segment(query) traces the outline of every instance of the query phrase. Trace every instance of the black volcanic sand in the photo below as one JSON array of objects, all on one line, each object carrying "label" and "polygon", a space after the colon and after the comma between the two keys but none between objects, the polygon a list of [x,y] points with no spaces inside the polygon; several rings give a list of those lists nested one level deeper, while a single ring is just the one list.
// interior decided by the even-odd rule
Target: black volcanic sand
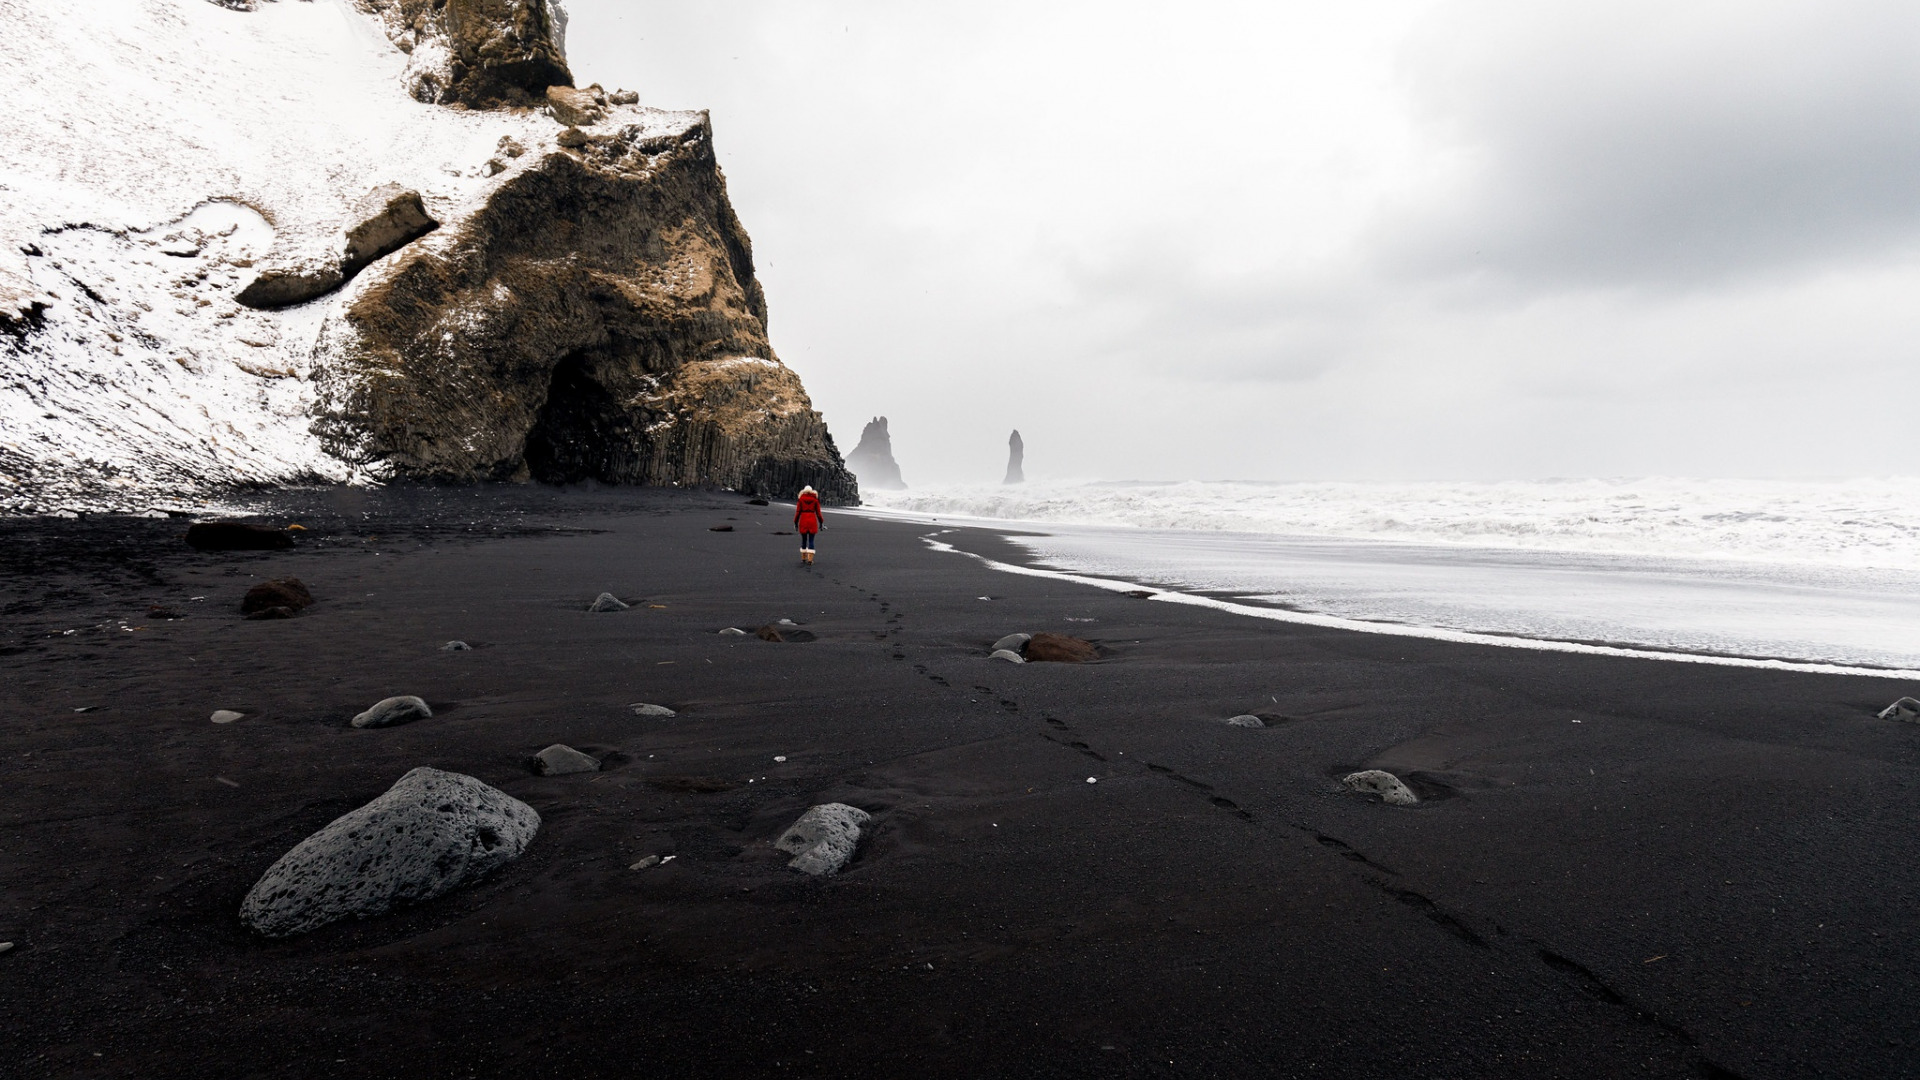
[{"label": "black volcanic sand", "polygon": [[[1916,726],[1875,719],[1903,683],[1457,645],[1291,626],[1002,573],[922,544],[923,527],[832,515],[814,570],[800,568],[787,508],[684,492],[485,488],[285,494],[264,517],[308,526],[292,552],[199,554],[180,541],[181,520],[0,521],[0,941],[0,1074],[12,1076],[1744,1076],[1893,1076],[1920,1073]],[[291,845],[424,763],[477,776],[534,805],[545,822],[527,855],[491,880],[413,909],[276,943],[250,936],[235,917],[243,893]],[[769,842],[808,805],[835,799],[874,813],[872,837],[840,876],[814,881],[788,870]],[[1014,630],[1067,632],[1102,643],[1098,664],[1015,666],[985,658],[991,640]],[[244,621],[237,608],[250,584],[298,576],[318,602],[293,620]],[[1344,792],[1335,778],[1361,766],[1399,771],[1427,800],[1404,810]],[[437,715],[399,729],[352,730],[350,716],[395,693],[425,696]],[[525,759],[555,741],[607,759],[601,774],[537,778]],[[785,618],[818,636],[805,645],[715,636]],[[960,530],[942,538],[996,558],[1015,554],[993,533]],[[584,612],[601,590],[635,602],[625,613]],[[670,721],[631,715],[643,700],[680,710]],[[1245,711],[1268,716],[1264,730],[1218,723]]]}]

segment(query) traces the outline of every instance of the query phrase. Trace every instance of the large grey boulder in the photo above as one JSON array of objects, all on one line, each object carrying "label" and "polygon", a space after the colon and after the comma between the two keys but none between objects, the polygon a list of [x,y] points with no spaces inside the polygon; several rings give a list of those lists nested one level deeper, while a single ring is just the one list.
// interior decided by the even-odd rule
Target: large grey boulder
[{"label": "large grey boulder", "polygon": [[540,828],[540,816],[531,807],[470,776],[424,767],[411,770],[379,798],[342,816],[297,845],[272,865],[246,896],[240,908],[241,921],[264,936],[281,937],[307,932],[347,917],[370,917],[390,911],[396,904],[428,900],[488,874],[520,856]]},{"label": "large grey boulder", "polygon": [[819,876],[835,873],[853,857],[863,828],[872,818],[867,812],[846,804],[830,803],[811,807],[775,841],[775,848],[796,855],[787,865],[804,873]]},{"label": "large grey boulder", "polygon": [[429,718],[433,715],[429,706],[424,700],[415,695],[388,697],[351,719],[351,726],[358,728],[375,728],[400,725],[421,718]]},{"label": "large grey boulder", "polygon": [[1354,791],[1378,795],[1384,803],[1398,806],[1413,805],[1420,800],[1395,774],[1377,769],[1351,773],[1342,778],[1342,783]]}]

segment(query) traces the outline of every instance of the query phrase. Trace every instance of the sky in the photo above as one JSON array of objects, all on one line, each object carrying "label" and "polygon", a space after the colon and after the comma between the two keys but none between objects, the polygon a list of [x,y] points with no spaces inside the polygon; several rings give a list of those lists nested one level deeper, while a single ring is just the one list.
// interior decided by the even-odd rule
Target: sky
[{"label": "sky", "polygon": [[1920,445],[1908,416],[1920,376],[1920,4],[1874,0],[1569,0],[1315,0],[917,4],[800,0],[569,0],[568,52],[577,81],[638,90],[645,105],[709,109],[732,200],[753,239],[776,351],[798,371],[845,453],[870,417],[884,414],[908,485],[998,481],[1010,429],[1022,431],[1028,476],[1046,479],[1398,480],[1645,476],[1817,477],[1920,474]]}]

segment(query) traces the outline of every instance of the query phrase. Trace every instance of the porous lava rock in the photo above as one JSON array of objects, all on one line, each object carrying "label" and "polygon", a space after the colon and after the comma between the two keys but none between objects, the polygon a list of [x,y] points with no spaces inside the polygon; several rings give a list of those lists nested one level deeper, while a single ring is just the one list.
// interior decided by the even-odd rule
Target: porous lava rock
[{"label": "porous lava rock", "polygon": [[1083,663],[1098,659],[1099,655],[1097,647],[1091,642],[1065,635],[1043,632],[1034,634],[1022,651],[1023,658],[1029,662],[1050,662]]},{"label": "porous lava rock", "polygon": [[231,521],[198,522],[190,526],[185,534],[186,543],[197,550],[208,552],[254,550],[285,550],[294,547],[294,539],[285,530],[247,523]]},{"label": "porous lava rock", "polygon": [[553,744],[533,756],[533,769],[541,775],[549,776],[566,775],[599,771],[601,765],[598,759],[564,744]]},{"label": "porous lava rock", "polygon": [[588,606],[587,611],[591,613],[604,613],[628,610],[631,606],[609,592],[603,592]]},{"label": "porous lava rock", "polygon": [[244,595],[240,610],[250,618],[286,618],[312,605],[314,601],[309,589],[297,578],[271,580],[254,585]]},{"label": "porous lava rock", "polygon": [[537,832],[542,819],[531,807],[470,776],[424,767],[410,770],[383,795],[337,819],[287,852],[264,873],[242,901],[240,921],[266,937],[283,937],[308,932],[341,919],[382,915],[400,903],[426,901],[491,873],[521,855]]},{"label": "porous lava rock", "polygon": [[787,864],[792,868],[814,876],[830,875],[843,868],[855,854],[863,828],[872,820],[868,812],[844,803],[831,803],[812,806],[774,842],[776,849],[795,855]]},{"label": "porous lava rock", "polygon": [[812,484],[827,503],[855,504],[859,490],[797,376],[778,360],[768,340],[766,302],[754,272],[751,244],[728,200],[706,115],[607,105],[602,121],[522,158],[481,201],[361,276],[352,298],[323,326],[313,362],[318,403],[314,429],[330,452],[375,475],[449,482],[524,480],[718,488],[785,498]]},{"label": "porous lava rock", "polygon": [[1413,805],[1419,801],[1414,792],[1399,778],[1390,772],[1375,769],[1355,772],[1342,777],[1342,783],[1350,789],[1360,793],[1377,795],[1384,803],[1399,806]]},{"label": "porous lava rock", "polygon": [[1920,700],[1910,697],[1902,697],[1879,712],[1877,716],[1882,719],[1893,719],[1913,723],[1920,723]]},{"label": "porous lava rock", "polygon": [[876,490],[901,490],[906,488],[898,465],[893,456],[887,418],[882,416],[870,420],[863,430],[858,444],[846,458],[846,465],[864,488]]}]

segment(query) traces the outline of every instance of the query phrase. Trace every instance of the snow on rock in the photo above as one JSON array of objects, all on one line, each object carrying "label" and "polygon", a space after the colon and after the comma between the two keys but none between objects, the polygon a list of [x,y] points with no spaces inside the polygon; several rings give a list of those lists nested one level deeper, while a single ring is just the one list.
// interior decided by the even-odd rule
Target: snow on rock
[{"label": "snow on rock", "polygon": [[[796,376],[773,357],[747,239],[725,198],[705,113],[655,111],[597,86],[574,90],[560,41],[566,18],[551,0],[91,0],[83,5],[1,0],[0,83],[9,107],[0,114],[0,513],[170,509],[232,486],[369,481],[404,475],[459,479],[523,476],[790,489],[807,482],[852,502],[856,489]],[[623,244],[574,247],[568,237],[628,227]],[[484,386],[474,365],[503,360],[508,383]],[[513,258],[515,236],[538,237],[540,249]],[[492,394],[500,408],[473,414],[475,396]],[[411,434],[392,424],[403,413],[423,420]],[[545,281],[543,268],[577,264],[576,271]]]}]

